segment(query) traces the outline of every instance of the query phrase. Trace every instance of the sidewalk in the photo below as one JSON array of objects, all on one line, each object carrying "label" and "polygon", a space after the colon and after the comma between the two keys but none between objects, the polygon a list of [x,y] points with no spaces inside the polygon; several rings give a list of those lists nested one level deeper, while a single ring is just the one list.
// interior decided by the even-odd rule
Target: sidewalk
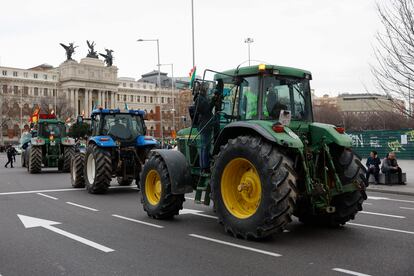
[{"label": "sidewalk", "polygon": [[[375,185],[371,183],[367,189],[367,191],[377,192],[390,193],[395,194],[410,195],[414,196],[414,160],[398,160],[399,166],[403,169],[401,170],[407,174],[407,180],[406,185],[394,185],[390,186],[386,185]],[[365,166],[366,160],[366,159],[362,160],[362,162]]]}]

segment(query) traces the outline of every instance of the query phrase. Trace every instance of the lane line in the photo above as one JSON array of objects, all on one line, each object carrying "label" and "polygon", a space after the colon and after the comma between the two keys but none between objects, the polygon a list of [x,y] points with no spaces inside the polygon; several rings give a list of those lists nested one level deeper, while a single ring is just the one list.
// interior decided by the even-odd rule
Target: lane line
[{"label": "lane line", "polygon": [[114,217],[115,217],[126,220],[134,222],[145,225],[150,226],[157,228],[164,228],[164,226],[159,225],[150,223],[143,221],[138,220],[126,217],[114,214],[111,215]]},{"label": "lane line", "polygon": [[414,208],[404,207],[399,207],[400,209],[413,210],[414,210]]},{"label": "lane line", "polygon": [[360,276],[371,276],[368,274],[358,272],[345,269],[339,268],[333,268],[332,270],[343,273],[351,275]]},{"label": "lane line", "polygon": [[42,196],[45,197],[56,200],[58,200],[58,198],[51,196],[41,193],[37,193],[37,194]]},{"label": "lane line", "polygon": [[100,211],[98,210],[93,208],[78,204],[71,202],[65,202],[68,204],[78,207],[89,210],[97,212],[95,211]]},{"label": "lane line", "polygon": [[[85,190],[85,188],[67,188],[62,189],[57,189],[39,190],[22,191],[12,192],[4,192],[0,193],[0,195],[9,195],[28,194],[44,193],[51,192],[61,192],[74,191]],[[131,187],[125,186],[127,187],[112,186],[114,187],[108,187],[111,189],[126,189],[137,190],[137,188],[135,187]]]},{"label": "lane line", "polygon": [[352,225],[362,227],[377,229],[382,230],[394,232],[409,234],[414,235],[414,232],[402,230],[389,228],[377,226],[367,225],[355,223],[349,223],[348,221],[347,225]]},{"label": "lane line", "polygon": [[408,200],[395,199],[384,197],[379,197],[369,196],[368,199],[377,200],[381,200],[392,201],[399,202],[414,203],[414,201]]},{"label": "lane line", "polygon": [[403,216],[393,215],[381,213],[370,212],[364,211],[360,211],[360,213],[374,215],[381,216],[390,217],[404,219],[407,218]]},{"label": "lane line", "polygon": [[180,210],[179,214],[181,215],[190,214],[199,216],[208,218],[217,219],[219,218],[211,215],[203,214],[204,211],[192,209],[188,209],[184,208],[185,209]]},{"label": "lane line", "polygon": [[211,238],[195,234],[189,234],[189,236],[196,238],[205,240],[229,246],[247,250],[275,257],[280,257],[283,255],[276,253],[272,252],[258,249],[241,245],[224,241]]},{"label": "lane line", "polygon": [[185,197],[185,199],[192,200],[193,200],[194,202],[195,198]]}]

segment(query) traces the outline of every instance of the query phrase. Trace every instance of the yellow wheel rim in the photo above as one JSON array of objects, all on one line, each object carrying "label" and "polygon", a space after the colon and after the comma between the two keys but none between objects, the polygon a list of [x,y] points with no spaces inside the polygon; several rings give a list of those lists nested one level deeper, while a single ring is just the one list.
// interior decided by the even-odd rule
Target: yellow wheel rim
[{"label": "yellow wheel rim", "polygon": [[154,169],[147,174],[145,182],[145,191],[146,197],[151,205],[157,205],[160,201],[162,189],[161,180],[161,178],[158,172]]},{"label": "yellow wheel rim", "polygon": [[234,216],[240,219],[245,219],[255,214],[260,203],[262,190],[259,174],[253,164],[245,158],[235,158],[226,165],[221,178],[221,193],[223,201],[228,211]]}]

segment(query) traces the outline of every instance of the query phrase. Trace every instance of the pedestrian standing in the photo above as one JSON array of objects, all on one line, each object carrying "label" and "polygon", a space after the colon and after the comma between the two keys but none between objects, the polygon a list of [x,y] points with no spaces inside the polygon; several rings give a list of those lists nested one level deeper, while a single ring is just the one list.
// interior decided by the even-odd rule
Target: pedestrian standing
[{"label": "pedestrian standing", "polygon": [[6,169],[9,163],[10,164],[12,169],[13,167],[13,156],[15,155],[16,151],[11,145],[9,145],[6,150],[8,162],[5,165]]},{"label": "pedestrian standing", "polygon": [[366,165],[367,169],[366,176],[367,181],[369,184],[369,178],[371,174],[373,174],[375,179],[375,184],[378,184],[379,182],[379,175],[380,169],[379,164],[380,166],[381,162],[380,158],[378,158],[378,155],[376,151],[371,151],[370,155],[367,160]]}]

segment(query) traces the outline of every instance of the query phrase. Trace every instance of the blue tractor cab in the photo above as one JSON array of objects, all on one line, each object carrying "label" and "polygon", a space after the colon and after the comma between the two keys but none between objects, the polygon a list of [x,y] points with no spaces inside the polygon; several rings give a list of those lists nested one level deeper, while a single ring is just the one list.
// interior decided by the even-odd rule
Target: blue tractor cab
[{"label": "blue tractor cab", "polygon": [[145,125],[144,118],[145,112],[141,110],[127,110],[98,108],[93,110],[91,114],[90,131],[90,135],[87,141],[86,148],[80,149],[75,155],[72,162],[71,177],[73,187],[85,187],[91,193],[105,193],[108,189],[113,176],[117,178],[118,184],[123,186],[130,185],[135,179],[138,187],[139,178],[139,174],[150,150],[158,147],[158,142],[152,137],[146,135],[147,130]]}]

